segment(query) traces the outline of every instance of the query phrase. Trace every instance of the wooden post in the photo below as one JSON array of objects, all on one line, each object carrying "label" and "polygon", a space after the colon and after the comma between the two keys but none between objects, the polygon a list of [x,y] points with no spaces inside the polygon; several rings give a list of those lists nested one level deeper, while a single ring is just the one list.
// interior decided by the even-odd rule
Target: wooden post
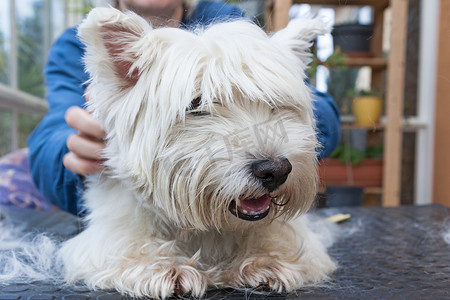
[{"label": "wooden post", "polygon": [[435,120],[435,140],[434,163],[433,202],[450,206],[450,196],[449,192],[450,182],[450,117],[450,102],[449,102],[450,88],[450,1],[446,0],[440,0],[440,7],[439,31],[438,40],[438,47],[436,95]]},{"label": "wooden post", "polygon": [[396,206],[400,205],[401,178],[402,150],[402,133],[403,107],[404,87],[405,59],[408,5],[408,0],[391,0],[392,14],[391,33],[391,41],[388,68],[387,97],[386,102],[387,125],[385,135],[383,188],[383,197],[382,202],[383,206]]},{"label": "wooden post", "polygon": [[[384,13],[385,7],[374,7],[374,31],[371,43],[371,54],[375,57],[379,58],[383,58],[383,51],[382,47],[383,41],[383,29]],[[384,69],[376,69],[372,68],[372,87],[376,88],[380,92],[384,90],[383,85],[383,75],[385,71]]]},{"label": "wooden post", "polygon": [[289,14],[289,10],[292,4],[293,4],[293,0],[272,0],[270,4],[269,15],[267,19],[268,23],[267,21],[266,27],[267,25],[266,31],[271,32],[275,32],[285,27],[288,23],[290,19]]}]

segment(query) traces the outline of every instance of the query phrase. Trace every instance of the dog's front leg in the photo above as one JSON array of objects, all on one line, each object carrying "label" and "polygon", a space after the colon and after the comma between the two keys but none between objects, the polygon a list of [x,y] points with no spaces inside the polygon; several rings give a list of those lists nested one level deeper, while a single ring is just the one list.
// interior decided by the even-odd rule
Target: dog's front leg
[{"label": "dog's front leg", "polygon": [[253,229],[247,236],[246,247],[239,252],[245,253],[241,258],[236,260],[236,264],[232,268],[228,274],[226,281],[233,285],[245,287],[267,287],[276,292],[290,292],[309,284],[317,283],[327,279],[328,275],[334,271],[336,267],[315,235],[303,224],[300,219],[291,224],[282,223],[276,221],[267,226]]},{"label": "dog's front leg", "polygon": [[195,297],[201,297],[205,292],[208,284],[207,279],[203,271],[199,270],[196,266],[195,258],[191,259],[184,257],[178,257],[170,253],[167,257],[161,256],[155,256],[151,258],[127,258],[120,263],[123,270],[119,274],[113,275],[113,278],[121,278],[114,283],[114,288],[126,294],[139,297],[146,296],[165,299],[174,294],[180,296],[189,294]]},{"label": "dog's front leg", "polygon": [[131,234],[125,235],[115,235],[118,231],[108,232],[102,237],[102,230],[95,227],[90,227],[79,235],[65,243],[60,254],[65,266],[66,274],[65,278],[69,283],[82,282],[94,289],[116,290],[121,293],[136,297],[149,297],[161,299],[167,298],[174,294],[181,295],[190,294],[196,297],[201,297],[206,290],[208,283],[207,272],[200,269],[198,263],[198,254],[191,257],[184,255],[177,245],[176,241],[170,241],[148,237],[136,237]]}]

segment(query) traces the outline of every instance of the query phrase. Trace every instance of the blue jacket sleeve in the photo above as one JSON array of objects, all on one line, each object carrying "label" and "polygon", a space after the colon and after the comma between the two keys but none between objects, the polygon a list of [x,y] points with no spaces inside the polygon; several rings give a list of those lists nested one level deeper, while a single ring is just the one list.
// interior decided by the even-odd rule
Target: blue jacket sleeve
[{"label": "blue jacket sleeve", "polygon": [[194,26],[199,24],[204,25],[208,25],[212,23],[216,23],[229,20],[243,18],[245,17],[245,13],[241,9],[236,6],[221,2],[217,1],[199,1],[196,6],[192,16],[188,19],[183,20],[183,22],[187,27]]},{"label": "blue jacket sleeve", "polygon": [[319,91],[312,87],[311,87],[313,94],[314,113],[316,121],[317,138],[321,145],[318,150],[318,159],[324,158],[330,155],[336,148],[339,142],[341,132],[340,117],[338,109],[334,101],[330,95]]},{"label": "blue jacket sleeve", "polygon": [[62,35],[53,45],[50,50],[45,70],[47,94],[46,98],[49,105],[49,111],[29,137],[28,144],[30,151],[30,167],[33,179],[44,196],[51,202],[63,210],[76,214],[80,212],[80,194],[82,185],[80,177],[63,166],[63,156],[69,151],[66,145],[67,137],[76,131],[68,126],[64,118],[66,110],[72,106],[83,106],[85,102],[83,96],[85,88],[82,84],[89,78],[84,71],[82,62],[83,46],[76,37],[76,29],[72,28],[65,31]]}]

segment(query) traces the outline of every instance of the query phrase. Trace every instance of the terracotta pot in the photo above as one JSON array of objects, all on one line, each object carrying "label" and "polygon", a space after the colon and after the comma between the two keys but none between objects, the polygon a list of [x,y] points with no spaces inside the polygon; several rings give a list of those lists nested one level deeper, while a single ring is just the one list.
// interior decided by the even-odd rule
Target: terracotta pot
[{"label": "terracotta pot", "polygon": [[337,159],[324,159],[320,162],[319,169],[319,173],[322,186],[349,186],[372,187],[381,187],[382,183],[383,163],[382,159],[377,159],[363,159],[360,164],[354,166],[350,164],[344,164]]},{"label": "terracotta pot", "polygon": [[382,112],[382,99],[378,97],[374,96],[363,96],[359,97],[355,97],[352,104],[354,118],[357,125],[366,126],[373,126],[379,123]]}]

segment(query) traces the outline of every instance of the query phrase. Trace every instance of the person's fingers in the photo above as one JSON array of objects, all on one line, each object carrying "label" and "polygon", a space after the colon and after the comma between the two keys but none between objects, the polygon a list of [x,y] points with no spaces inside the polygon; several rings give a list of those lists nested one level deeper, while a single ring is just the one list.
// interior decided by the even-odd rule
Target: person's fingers
[{"label": "person's fingers", "polygon": [[90,86],[88,86],[85,91],[84,96],[85,100],[87,101],[85,102],[89,102],[90,95],[89,97]]},{"label": "person's fingers", "polygon": [[84,175],[92,174],[100,172],[104,167],[103,166],[103,165],[96,161],[86,159],[78,157],[78,156],[71,152],[68,152],[63,158],[63,163],[66,168],[77,174]]},{"label": "person's fingers", "polygon": [[92,117],[90,113],[79,107],[72,107],[67,110],[65,117],[67,124],[74,129],[78,131],[78,134],[74,134],[69,137],[66,142],[70,152],[65,155],[63,159],[63,163],[66,168],[78,174],[83,175],[97,173],[103,169],[101,153],[105,146],[103,139],[105,137],[105,133],[99,122]]},{"label": "person's fingers", "polygon": [[80,133],[97,138],[98,139],[102,139],[106,136],[105,132],[98,121],[92,117],[93,116],[83,109],[79,107],[73,106],[67,110],[65,115],[65,119],[68,125],[72,128],[79,131]]},{"label": "person's fingers", "polygon": [[82,135],[78,134],[72,134],[67,140],[67,146],[69,150],[79,157],[92,160],[98,160],[96,161],[102,160],[102,151],[105,147],[104,142],[98,140],[92,139],[87,136]]}]

